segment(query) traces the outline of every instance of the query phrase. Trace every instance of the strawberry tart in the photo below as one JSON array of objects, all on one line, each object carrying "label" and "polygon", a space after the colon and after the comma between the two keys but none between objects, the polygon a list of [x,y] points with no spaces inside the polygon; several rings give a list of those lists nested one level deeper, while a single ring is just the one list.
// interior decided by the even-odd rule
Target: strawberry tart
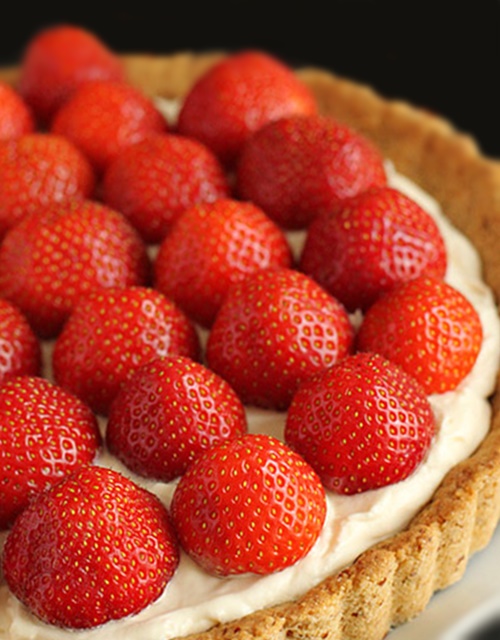
[{"label": "strawberry tart", "polygon": [[[0,109],[16,105],[0,146],[0,551],[0,637],[12,640],[97,640],[118,635],[125,640],[192,640],[314,638],[379,640],[424,610],[434,593],[461,579],[470,556],[487,545],[500,519],[500,435],[497,376],[500,364],[500,282],[495,225],[500,212],[500,165],[482,156],[474,141],[441,118],[315,67],[293,70],[264,52],[118,56],[82,28],[65,25],[35,36],[19,66],[0,71]],[[61,62],[69,42],[72,53]]]}]

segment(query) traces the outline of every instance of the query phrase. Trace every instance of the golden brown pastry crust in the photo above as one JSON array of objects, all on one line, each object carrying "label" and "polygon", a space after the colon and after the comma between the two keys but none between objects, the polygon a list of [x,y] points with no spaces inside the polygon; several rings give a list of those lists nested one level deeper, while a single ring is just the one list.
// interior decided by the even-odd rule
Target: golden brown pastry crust
[{"label": "golden brown pastry crust", "polygon": [[[349,567],[325,580],[297,601],[263,610],[233,622],[219,625],[206,632],[189,636],[191,640],[255,639],[288,640],[381,640],[392,627],[413,618],[424,609],[434,592],[460,579],[471,554],[487,545],[500,518],[500,412],[498,386],[493,398],[493,418],[491,431],[476,453],[449,473],[432,499],[405,530],[365,552]],[[370,88],[355,83],[322,69],[302,68],[296,72],[314,91],[322,111],[354,127],[373,140],[396,167],[437,199],[452,222],[471,239],[481,253],[485,279],[500,300],[500,265],[495,227],[500,219],[500,162],[483,156],[472,138],[459,132],[446,120],[400,101],[384,99]],[[131,80],[151,95],[182,97],[197,77],[224,54],[218,51],[196,56],[187,52],[169,56],[131,55],[122,56]],[[0,78],[16,84],[17,68],[0,71]]]}]

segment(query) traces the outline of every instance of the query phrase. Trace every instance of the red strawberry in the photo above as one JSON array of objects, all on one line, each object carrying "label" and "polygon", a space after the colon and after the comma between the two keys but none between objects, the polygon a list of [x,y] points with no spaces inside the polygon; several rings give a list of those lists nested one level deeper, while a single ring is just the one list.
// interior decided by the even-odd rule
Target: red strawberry
[{"label": "red strawberry", "polygon": [[10,85],[0,80],[0,140],[6,140],[13,139],[25,134],[32,133],[35,128],[35,122],[31,110],[18,92]]},{"label": "red strawberry", "polygon": [[139,89],[129,83],[109,80],[88,81],[75,90],[71,96],[60,108],[52,120],[51,131],[66,137],[74,143],[89,159],[97,173],[101,174],[111,162],[127,147],[142,140],[151,134],[167,131],[167,122],[150,98]]},{"label": "red strawberry", "polygon": [[213,150],[225,165],[232,165],[249,135],[269,121],[292,114],[309,114],[318,112],[316,101],[308,87],[297,78],[289,66],[269,53],[249,49],[227,56],[212,67],[195,83],[186,96],[180,111],[178,121],[178,130],[181,134],[196,138]]},{"label": "red strawberry", "polygon": [[105,202],[123,213],[139,231],[147,242],[156,243],[162,240],[173,223],[184,210],[198,202],[209,201],[228,196],[230,192],[228,180],[216,156],[206,147],[195,140],[172,134],[156,134],[124,150],[108,167],[103,178],[102,197]]},{"label": "red strawberry", "polygon": [[137,474],[167,482],[183,474],[189,465],[201,452],[226,440],[247,433],[247,424],[244,409],[238,397],[228,383],[203,365],[183,356],[169,356],[155,359],[139,368],[135,374],[124,383],[111,405],[106,432],[106,440],[109,450],[115,455],[130,469]]},{"label": "red strawberry", "polygon": [[114,80],[123,80],[125,76],[123,64],[115,53],[95,34],[79,26],[64,24],[49,26],[35,34],[28,42],[21,60],[19,86],[20,93],[32,108],[41,124],[47,124],[55,112],[81,84],[89,80],[101,79]]},{"label": "red strawberry", "polygon": [[292,260],[291,251],[284,233],[262,210],[249,202],[242,202],[230,199],[221,199],[212,203],[197,204],[183,213],[161,244],[154,263],[154,277],[155,287],[176,301],[188,315],[205,327],[210,327],[230,285],[263,268],[291,266]]},{"label": "red strawberry", "polygon": [[24,313],[39,336],[46,338],[57,335],[76,302],[81,295],[98,288],[121,287],[145,284],[149,275],[149,260],[144,243],[133,227],[117,212],[97,202],[82,200],[47,206],[26,217],[7,233],[0,247],[0,294],[15,303]]},{"label": "red strawberry", "polygon": [[444,277],[447,265],[446,247],[439,228],[433,218],[416,202],[398,190],[388,187],[381,187],[369,190],[342,202],[330,212],[316,218],[309,227],[300,260],[300,268],[341,301],[349,311],[365,310],[381,295],[397,284],[423,274]]},{"label": "red strawberry", "polygon": [[238,163],[236,177],[236,189],[240,198],[251,200],[259,206],[281,226],[292,229],[306,227],[317,215],[331,211],[341,200],[355,195],[371,187],[385,185],[387,180],[382,155],[365,137],[330,117],[318,115],[305,116],[292,116],[267,124],[249,138],[243,149]]},{"label": "red strawberry", "polygon": [[6,582],[15,596],[36,616],[46,623],[69,629],[90,628],[137,613],[160,597],[179,564],[179,550],[167,511],[157,497],[114,470],[88,465],[39,496],[20,516],[7,537],[3,557],[3,569]]},{"label": "red strawberry", "polygon": [[131,377],[140,366],[159,356],[172,355],[184,355],[196,361],[199,357],[199,339],[194,327],[174,303],[157,291],[143,287],[130,287],[121,289],[113,288],[92,292],[78,301],[55,342],[52,362],[56,381],[84,400],[96,413],[107,414],[111,403],[124,381]]},{"label": "red strawberry", "polygon": [[286,409],[298,385],[318,371],[332,365],[350,351],[353,339],[353,330],[344,307],[305,274],[286,268],[261,270],[232,286],[222,304],[208,338],[206,354],[208,365],[231,384],[244,403],[281,410]]},{"label": "red strawberry", "polygon": [[36,376],[40,374],[42,361],[41,352],[41,346],[26,317],[17,307],[7,300],[0,298],[0,386],[9,376],[30,375]]},{"label": "red strawberry", "polygon": [[27,214],[46,204],[65,201],[70,199],[92,197],[95,185],[95,176],[92,168],[85,156],[68,140],[60,136],[47,133],[34,133],[24,135],[15,140],[0,142],[0,240],[8,230]]},{"label": "red strawberry", "polygon": [[428,276],[421,276],[413,280],[399,285],[375,302],[367,311],[358,333],[357,348],[362,351],[376,351],[399,365],[418,380],[428,394],[439,393],[455,389],[471,370],[481,348],[483,333],[481,321],[476,310],[465,296],[452,286],[439,279]]},{"label": "red strawberry", "polygon": [[267,435],[247,435],[226,442],[207,451],[197,458],[182,477],[174,492],[171,508],[172,518],[182,546],[192,558],[211,574],[223,576],[247,573],[270,574],[292,565],[308,553],[321,531],[326,515],[325,493],[317,475],[303,459],[278,440]]},{"label": "red strawberry", "polygon": [[9,527],[37,493],[42,492],[82,466],[91,463],[97,455],[100,441],[96,418],[87,406],[72,394],[43,378],[32,376],[18,376],[5,381],[0,389],[0,530]]},{"label": "red strawberry", "polygon": [[285,441],[311,464],[327,488],[338,493],[352,494],[374,489],[398,482],[408,477],[420,464],[427,452],[436,430],[436,425],[432,409],[423,389],[411,376],[378,354],[360,353],[347,357],[303,384],[294,396],[287,415],[285,430]]}]

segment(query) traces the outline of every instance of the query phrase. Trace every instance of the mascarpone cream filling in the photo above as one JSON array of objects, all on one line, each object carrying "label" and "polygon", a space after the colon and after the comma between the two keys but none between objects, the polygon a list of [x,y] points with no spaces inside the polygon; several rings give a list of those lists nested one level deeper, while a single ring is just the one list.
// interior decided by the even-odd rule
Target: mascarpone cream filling
[{"label": "mascarpone cream filling", "polygon": [[[207,575],[183,553],[178,570],[160,598],[137,615],[91,630],[69,631],[46,625],[35,618],[11,595],[0,575],[0,638],[11,640],[95,640],[112,637],[122,640],[164,640],[205,630],[217,623],[235,619],[259,609],[296,598],[329,575],[345,567],[367,548],[404,528],[419,509],[429,500],[447,472],[476,449],[489,430],[491,411],[487,398],[493,390],[500,361],[500,322],[492,293],[482,280],[480,257],[468,239],[455,229],[444,216],[437,202],[413,183],[395,172],[391,164],[387,163],[389,183],[418,201],[436,220],[444,236],[448,251],[449,263],[446,280],[468,297],[480,314],[484,332],[484,341],[474,369],[455,391],[429,397],[439,425],[438,434],[423,464],[407,479],[401,483],[353,496],[338,496],[328,491],[327,519],[319,539],[308,555],[293,566],[272,575],[218,578]],[[264,432],[282,438],[285,414],[248,408],[249,431]],[[168,505],[176,485],[148,481],[132,475],[115,459],[104,451],[97,463],[113,467],[133,477],[135,481],[153,491]],[[299,249],[303,233],[291,233],[290,240],[295,252]],[[6,536],[4,532],[0,537],[0,550]]]}]

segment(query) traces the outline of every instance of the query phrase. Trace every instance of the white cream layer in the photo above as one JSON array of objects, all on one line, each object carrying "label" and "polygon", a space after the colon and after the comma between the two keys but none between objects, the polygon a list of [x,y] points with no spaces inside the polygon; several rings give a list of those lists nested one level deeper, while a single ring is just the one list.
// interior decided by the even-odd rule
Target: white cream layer
[{"label": "white cream layer", "polygon": [[[482,281],[480,259],[472,244],[449,223],[434,200],[405,178],[397,174],[388,162],[389,183],[415,198],[437,220],[445,238],[449,256],[447,280],[465,294],[479,311],[484,330],[484,342],[474,369],[456,391],[429,397],[439,424],[439,433],[425,461],[415,473],[404,482],[360,495],[345,497],[329,493],[327,520],[320,538],[308,556],[294,566],[270,576],[220,579],[208,576],[184,554],[177,572],[161,597],[138,615],[89,631],[72,632],[45,625],[33,617],[9,592],[6,584],[0,581],[0,638],[7,640],[99,640],[116,636],[123,640],[164,640],[205,630],[217,623],[238,618],[258,609],[295,598],[326,577],[349,564],[368,547],[404,528],[412,517],[430,498],[448,471],[475,450],[488,431],[490,420],[490,406],[486,398],[492,392],[500,360],[500,323],[492,294]],[[264,432],[281,437],[284,425],[284,415],[264,410],[248,409],[250,430]],[[173,484],[151,483],[135,477],[136,481],[154,491],[168,504],[174,488]],[[107,453],[98,462],[129,473]],[[291,234],[291,241],[297,250],[303,234]],[[0,538],[0,549],[5,537],[4,533]]]}]

